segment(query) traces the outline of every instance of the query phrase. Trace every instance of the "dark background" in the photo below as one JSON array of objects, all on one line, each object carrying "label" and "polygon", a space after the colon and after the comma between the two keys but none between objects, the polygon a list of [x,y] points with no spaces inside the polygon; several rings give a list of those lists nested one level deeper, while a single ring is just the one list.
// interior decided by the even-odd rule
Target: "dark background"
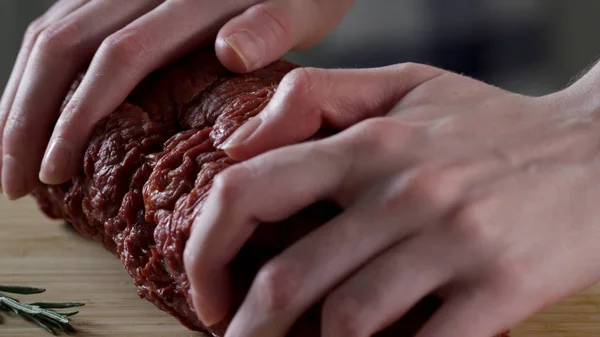
[{"label": "dark background", "polygon": [[[407,61],[428,63],[475,77],[507,89],[527,94],[539,95],[560,89],[582,70],[586,68],[600,56],[600,1],[589,0],[356,0],[356,4],[343,23],[318,45],[309,50],[288,55],[291,59],[304,65],[327,67],[363,67],[385,65]],[[5,85],[27,24],[55,1],[47,0],[0,0],[0,89]]]}]

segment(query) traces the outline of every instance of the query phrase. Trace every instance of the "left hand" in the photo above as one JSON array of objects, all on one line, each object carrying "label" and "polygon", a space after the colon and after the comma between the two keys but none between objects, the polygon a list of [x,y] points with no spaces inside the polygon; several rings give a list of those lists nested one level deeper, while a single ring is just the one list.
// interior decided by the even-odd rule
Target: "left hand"
[{"label": "left hand", "polygon": [[[154,71],[202,46],[213,44],[217,56],[224,66],[233,71],[243,73],[258,69],[278,59],[289,50],[306,48],[317,42],[339,23],[352,4],[353,0],[222,0],[59,0],[45,13],[31,23],[26,32],[10,78],[0,100],[0,189],[10,199],[17,199],[28,194],[41,182],[51,185],[62,184],[81,172],[81,163],[91,135],[97,123],[114,111],[140,82]],[[86,70],[77,89],[64,101],[78,73]]]},{"label": "left hand", "polygon": [[[287,76],[267,109],[234,134],[224,148],[234,159],[252,158],[218,175],[186,248],[185,263],[195,295],[195,307],[203,321],[216,324],[231,307],[227,266],[260,222],[277,222],[322,199],[334,200],[344,209],[342,214],[297,242],[262,268],[227,332],[227,336],[282,337],[299,316],[323,297],[322,337],[370,336],[400,318],[422,298],[433,293],[443,300],[442,306],[418,333],[418,337],[487,337],[507,329],[547,305],[600,280],[600,170],[599,151],[600,131],[592,105],[582,103],[588,91],[572,88],[544,97],[525,97],[462,76],[423,65],[405,64],[378,69],[352,70],[298,69]],[[343,131],[329,138],[292,145],[311,137],[323,124]]]}]

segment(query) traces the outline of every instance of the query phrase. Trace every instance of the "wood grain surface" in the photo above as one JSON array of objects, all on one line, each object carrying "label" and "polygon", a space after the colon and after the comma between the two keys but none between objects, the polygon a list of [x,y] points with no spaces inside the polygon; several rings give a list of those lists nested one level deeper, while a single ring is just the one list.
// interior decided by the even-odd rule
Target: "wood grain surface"
[{"label": "wood grain surface", "polygon": [[[98,244],[84,239],[61,223],[48,220],[39,211],[31,199],[10,203],[0,196],[0,284],[16,284],[43,287],[47,289],[46,293],[31,298],[37,300],[68,301],[81,301],[87,304],[72,321],[78,332],[75,336],[86,337],[143,337],[200,337],[200,334],[189,332],[175,320],[146,301],[139,299],[128,275],[117,259]],[[575,295],[539,313],[514,329],[513,336],[518,337],[544,336],[549,337],[587,337],[600,336],[600,285],[579,294]],[[18,318],[8,317],[0,326],[0,336],[20,337],[47,336],[44,331]]]}]

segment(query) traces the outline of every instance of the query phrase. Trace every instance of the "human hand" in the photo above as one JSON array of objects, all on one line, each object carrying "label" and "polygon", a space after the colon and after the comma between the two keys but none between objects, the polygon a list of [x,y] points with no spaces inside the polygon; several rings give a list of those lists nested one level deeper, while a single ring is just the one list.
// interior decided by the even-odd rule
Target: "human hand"
[{"label": "human hand", "polygon": [[[345,210],[337,217],[297,242],[261,268],[225,336],[281,337],[306,310],[323,299],[321,335],[325,337],[370,336],[402,317],[412,306],[427,295],[439,296],[443,305],[418,333],[418,337],[485,337],[504,331],[543,307],[600,280],[600,230],[598,201],[600,197],[599,124],[593,91],[584,89],[586,78],[565,91],[539,98],[514,94],[456,74],[421,65],[406,64],[377,69],[357,70],[297,69],[287,76],[266,109],[239,129],[224,146],[231,157],[245,161],[218,174],[200,216],[196,220],[185,253],[185,263],[199,317],[208,324],[217,323],[231,309],[228,264],[259,224],[280,221],[319,200],[333,200]],[[296,144],[309,138],[325,125],[342,131],[330,138]]]},{"label": "human hand", "polygon": [[[80,167],[85,146],[96,123],[115,109],[138,83],[151,72],[207,42],[216,35],[216,53],[223,64],[233,71],[246,72],[263,66],[275,60],[291,49],[309,47],[339,22],[353,0],[306,1],[302,0],[255,0],[233,1],[187,0],[143,0],[129,1],[107,0],[60,0],[28,28],[10,79],[0,102],[1,187],[9,198],[14,199],[25,195],[35,187],[39,177],[42,182],[50,184],[62,183],[72,177]],[[90,64],[80,86],[59,114],[61,104],[77,73]]]}]

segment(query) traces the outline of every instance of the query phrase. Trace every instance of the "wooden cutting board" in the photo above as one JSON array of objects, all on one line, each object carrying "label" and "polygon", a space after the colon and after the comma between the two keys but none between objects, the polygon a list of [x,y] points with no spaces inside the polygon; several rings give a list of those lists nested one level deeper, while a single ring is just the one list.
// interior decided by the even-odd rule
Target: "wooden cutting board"
[{"label": "wooden cutting board", "polygon": [[[86,240],[59,222],[51,222],[41,214],[31,199],[10,203],[0,196],[0,284],[13,284],[46,287],[47,293],[33,296],[36,300],[69,301],[80,301],[87,304],[72,321],[80,337],[173,337],[202,336],[185,330],[175,319],[157,309],[151,304],[138,298],[129,276],[116,258],[104,250],[99,244]],[[516,328],[512,334],[516,337],[585,337],[600,336],[600,285],[553,306],[538,314]],[[47,336],[45,332],[18,318],[8,318],[0,326],[0,336],[20,337]]]}]

